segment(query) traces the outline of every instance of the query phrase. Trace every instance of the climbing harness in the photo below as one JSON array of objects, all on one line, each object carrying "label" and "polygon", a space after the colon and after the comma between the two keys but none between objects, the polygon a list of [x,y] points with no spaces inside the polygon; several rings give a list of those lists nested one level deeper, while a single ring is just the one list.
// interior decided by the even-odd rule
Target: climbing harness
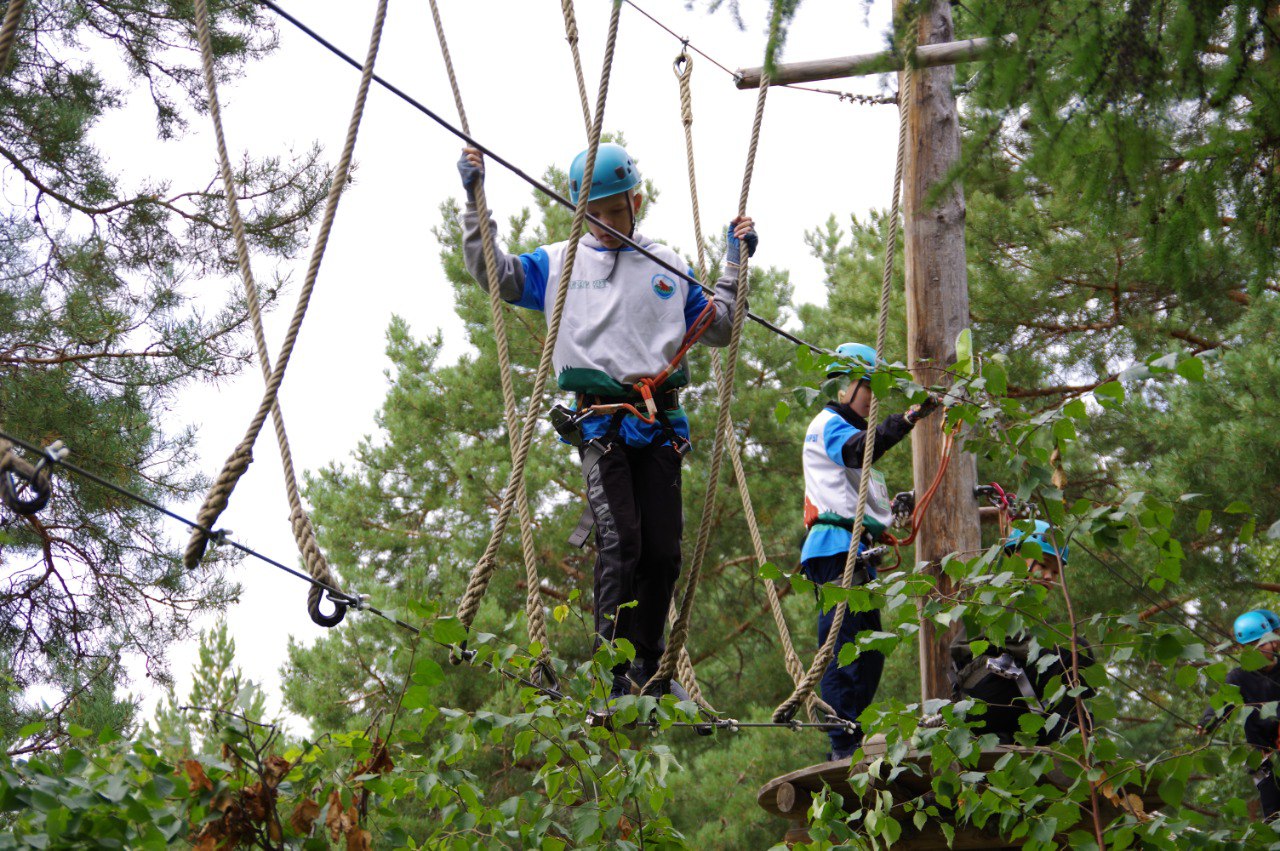
[{"label": "climbing harness", "polygon": [[[347,182],[351,161],[373,73],[387,11],[388,0],[378,0],[365,63],[342,153],[332,176],[325,209],[291,322],[273,370],[269,359],[249,256],[223,131],[217,93],[207,0],[195,0],[197,29],[205,81],[217,141],[226,202],[236,242],[238,262],[246,290],[255,339],[267,389],[246,434],[224,466],[197,515],[199,522],[188,544],[184,561],[190,570],[200,563],[209,540],[209,533],[227,505],[234,488],[252,462],[252,449],[269,412],[272,416],[282,456],[294,535],[310,575],[322,585],[334,586],[337,582],[317,543],[311,522],[301,503],[284,424],[276,398],[306,314],[325,252],[340,198]],[[313,585],[308,596],[308,612],[315,623],[328,628],[339,624],[345,616],[346,606],[336,600],[334,614],[326,615],[320,609],[321,585]]]}]

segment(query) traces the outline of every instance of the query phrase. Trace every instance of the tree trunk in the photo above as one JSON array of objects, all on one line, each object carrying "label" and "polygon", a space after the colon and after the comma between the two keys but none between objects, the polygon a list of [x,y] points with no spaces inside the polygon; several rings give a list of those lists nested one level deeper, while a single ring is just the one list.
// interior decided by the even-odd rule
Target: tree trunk
[{"label": "tree trunk", "polygon": [[[965,248],[965,205],[962,187],[956,182],[927,205],[931,190],[945,179],[960,159],[960,128],[953,91],[955,69],[949,66],[915,71],[904,177],[904,234],[909,365],[917,381],[924,386],[951,383],[942,369],[954,363],[956,337],[970,323]],[[980,547],[979,515],[975,499],[976,459],[958,449],[921,525],[916,544],[917,561],[929,562],[929,570],[940,575],[940,561],[946,554],[957,551],[971,553]],[[919,635],[922,699],[949,697],[947,645],[960,626],[941,632],[925,621]],[[921,422],[912,433],[915,493],[923,494],[933,480],[942,457],[943,416],[937,415]],[[919,45],[951,41],[954,36],[949,3],[935,0],[918,22]],[[948,592],[951,583],[940,576],[940,589]]]}]

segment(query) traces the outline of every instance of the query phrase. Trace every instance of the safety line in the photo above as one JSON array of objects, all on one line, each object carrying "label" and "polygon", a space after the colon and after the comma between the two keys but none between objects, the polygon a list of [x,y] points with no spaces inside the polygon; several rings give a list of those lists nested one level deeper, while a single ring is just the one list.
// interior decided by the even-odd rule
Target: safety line
[{"label": "safety line", "polygon": [[[772,88],[785,88],[837,96],[840,101],[868,105],[889,105],[898,103],[896,96],[882,96],[858,94],[830,89],[792,84],[775,84]],[[740,74],[726,66],[696,46],[686,37],[681,36],[670,27],[654,16],[640,7],[632,0],[624,0],[625,3],[677,40],[684,46],[706,59],[736,81],[740,78]]]},{"label": "safety line", "polygon": [[[193,529],[200,529],[220,543],[224,543],[249,556],[281,570],[348,602],[354,608],[369,612],[415,635],[426,637],[441,648],[457,651],[455,647],[439,641],[418,628],[382,611],[356,596],[346,594],[228,537],[225,532],[215,532],[151,500],[64,459],[57,464],[68,471],[173,519]],[[730,719],[717,719],[700,722],[673,722],[671,726],[696,728],[717,727],[812,729],[844,729],[844,724],[807,723],[794,721],[784,722],[734,722]],[[1194,723],[1170,709],[1114,673],[1109,673],[1110,678],[1118,682],[1133,694],[1183,724],[1194,727]],[[479,663],[484,667],[548,696],[561,697],[559,693],[531,681],[486,660]],[[0,437],[29,452],[43,454],[40,447],[0,429]],[[466,651],[468,659],[474,659],[475,651]]]},{"label": "safety line", "polygon": [[[496,162],[551,200],[570,210],[576,206],[566,198],[455,126],[434,111],[376,73],[371,76],[374,82],[489,158]],[[713,294],[713,289],[698,281],[686,271],[668,263],[624,234],[589,214],[587,219],[637,252],[691,285],[697,286],[708,294]],[[346,63],[358,69],[362,68],[360,63],[304,23],[271,0],[253,0],[274,12]],[[768,330],[796,345],[807,348],[818,354],[831,355],[830,351],[800,338],[748,310],[747,317]]]}]

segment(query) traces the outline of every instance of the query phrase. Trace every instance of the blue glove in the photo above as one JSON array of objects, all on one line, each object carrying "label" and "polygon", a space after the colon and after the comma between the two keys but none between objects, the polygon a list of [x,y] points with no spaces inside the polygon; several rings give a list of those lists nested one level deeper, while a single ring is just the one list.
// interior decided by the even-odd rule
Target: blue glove
[{"label": "blue glove", "polygon": [[470,161],[465,152],[458,161],[457,166],[465,190],[469,196],[472,194],[476,185],[483,180],[483,169]]},{"label": "blue glove", "polygon": [[727,249],[726,254],[726,262],[735,265],[739,264],[741,253],[741,244],[745,241],[748,257],[754,256],[759,240],[757,233],[753,230],[747,233],[741,240],[734,235],[734,225],[730,224],[727,229],[726,234]]}]

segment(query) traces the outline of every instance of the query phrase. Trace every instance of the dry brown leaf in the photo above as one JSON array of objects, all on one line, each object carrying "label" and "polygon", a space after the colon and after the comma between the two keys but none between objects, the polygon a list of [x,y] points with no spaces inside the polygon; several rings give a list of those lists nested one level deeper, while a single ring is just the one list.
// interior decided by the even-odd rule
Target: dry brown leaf
[{"label": "dry brown leaf", "polygon": [[208,778],[202,766],[197,760],[184,760],[183,767],[184,772],[189,779],[192,789],[196,789],[208,791],[213,791],[213,786],[211,782]]},{"label": "dry brown leaf", "polygon": [[267,758],[264,772],[263,773],[264,781],[269,788],[275,789],[291,769],[292,765],[288,760],[276,755],[272,755]]},{"label": "dry brown leaf", "polygon": [[371,835],[369,831],[357,828],[354,828],[347,833],[347,851],[372,851]]},{"label": "dry brown leaf", "polygon": [[394,764],[389,755],[389,751],[381,739],[375,739],[373,753],[368,761],[357,764],[351,776],[356,777],[367,774],[384,774],[389,772],[394,768]]},{"label": "dry brown leaf", "polygon": [[331,839],[336,842],[345,831],[343,823],[344,814],[339,791],[335,789],[330,794],[328,801],[328,811],[326,818],[325,825],[330,832]]},{"label": "dry brown leaf", "polygon": [[247,816],[253,823],[261,823],[266,819],[270,804],[270,792],[264,788],[261,781],[244,788],[241,793],[242,805]]},{"label": "dry brown leaf", "polygon": [[305,836],[310,834],[312,827],[320,812],[320,806],[308,797],[298,804],[290,818],[289,823],[297,833]]},{"label": "dry brown leaf", "polygon": [[206,834],[201,836],[192,846],[193,851],[216,851],[217,847],[217,841],[213,835]]}]

